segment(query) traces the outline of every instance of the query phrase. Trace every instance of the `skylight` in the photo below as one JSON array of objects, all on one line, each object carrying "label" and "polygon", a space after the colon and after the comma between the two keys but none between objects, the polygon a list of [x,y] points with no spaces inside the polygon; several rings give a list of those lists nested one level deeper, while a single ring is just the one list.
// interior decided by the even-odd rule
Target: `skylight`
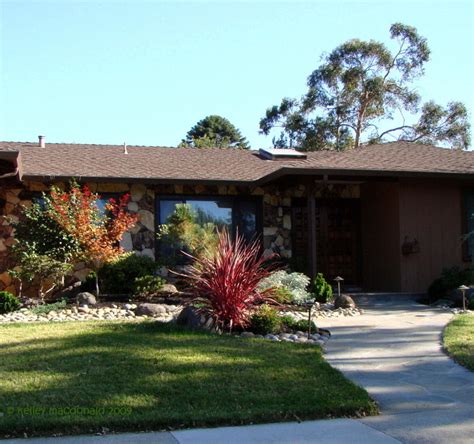
[{"label": "skylight", "polygon": [[306,154],[302,152],[297,151],[293,149],[279,148],[265,148],[259,150],[259,155],[264,158],[269,160],[290,159],[306,159]]}]

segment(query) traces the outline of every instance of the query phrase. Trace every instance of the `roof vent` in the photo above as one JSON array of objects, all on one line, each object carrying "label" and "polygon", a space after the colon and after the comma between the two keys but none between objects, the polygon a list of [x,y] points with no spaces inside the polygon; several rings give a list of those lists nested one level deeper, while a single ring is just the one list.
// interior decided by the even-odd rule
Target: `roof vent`
[{"label": "roof vent", "polygon": [[128,154],[128,150],[126,142],[124,142],[123,145],[123,151],[124,149],[123,153],[125,154]]},{"label": "roof vent", "polygon": [[44,148],[45,148],[45,136],[39,135],[38,138],[39,147]]},{"label": "roof vent", "polygon": [[306,159],[307,157],[305,153],[297,151],[293,149],[285,148],[267,148],[259,150],[259,154],[262,158],[270,160],[279,160],[284,159],[282,160],[293,159]]}]

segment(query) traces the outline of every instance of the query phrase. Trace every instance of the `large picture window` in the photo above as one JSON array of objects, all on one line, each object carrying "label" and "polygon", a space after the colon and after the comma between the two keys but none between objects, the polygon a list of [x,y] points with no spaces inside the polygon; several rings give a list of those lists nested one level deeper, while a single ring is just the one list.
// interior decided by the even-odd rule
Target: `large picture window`
[{"label": "large picture window", "polygon": [[[160,227],[167,226],[178,208],[179,209],[185,205],[187,210],[191,211],[193,216],[193,222],[206,229],[216,231],[225,228],[233,235],[238,231],[245,239],[249,241],[258,237],[261,233],[261,201],[256,198],[228,197],[199,197],[173,196],[167,197],[159,196],[156,202],[156,210],[158,229],[160,232]],[[158,240],[157,251],[157,257],[167,257],[174,256],[176,260],[176,252],[170,251],[174,247]]]}]

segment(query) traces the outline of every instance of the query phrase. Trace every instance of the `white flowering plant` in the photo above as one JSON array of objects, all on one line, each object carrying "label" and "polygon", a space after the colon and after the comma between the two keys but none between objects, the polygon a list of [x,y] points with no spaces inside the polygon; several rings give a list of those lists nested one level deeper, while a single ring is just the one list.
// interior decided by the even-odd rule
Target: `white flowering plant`
[{"label": "white flowering plant", "polygon": [[302,273],[294,272],[290,273],[284,270],[280,270],[273,273],[259,282],[259,290],[263,291],[270,288],[281,289],[285,289],[291,296],[291,302],[298,304],[302,304],[313,298],[312,294],[306,290],[310,283],[310,278]]}]

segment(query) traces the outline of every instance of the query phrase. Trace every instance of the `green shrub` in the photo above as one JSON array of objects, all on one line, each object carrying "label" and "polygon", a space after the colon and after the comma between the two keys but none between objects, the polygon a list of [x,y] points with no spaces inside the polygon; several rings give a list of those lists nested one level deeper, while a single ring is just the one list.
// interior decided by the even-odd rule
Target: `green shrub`
[{"label": "green shrub", "polygon": [[39,305],[31,309],[31,312],[38,315],[42,314],[46,314],[52,311],[55,311],[60,310],[66,308],[68,302],[64,299],[61,300],[54,303]]},{"label": "green shrub", "polygon": [[428,294],[431,300],[435,300],[445,298],[449,296],[449,292],[457,288],[462,285],[469,285],[474,283],[474,269],[461,269],[458,267],[453,267],[448,269],[443,269],[441,276],[432,282],[428,289]]},{"label": "green shrub", "polygon": [[100,269],[98,273],[101,291],[107,294],[132,294],[135,289],[135,279],[141,277],[154,274],[156,266],[155,261],[147,256],[140,256],[133,253],[128,253],[123,255],[113,262],[106,264]]},{"label": "green shrub", "polygon": [[272,298],[277,302],[283,304],[287,304],[292,302],[293,300],[293,296],[290,290],[284,287],[278,287],[273,290]]},{"label": "green shrub", "polygon": [[19,309],[21,305],[20,302],[17,297],[10,293],[6,291],[1,291],[0,294],[0,314],[8,313],[11,312],[15,311]]},{"label": "green shrub", "polygon": [[[300,331],[307,332],[309,324],[307,319],[300,320],[296,320],[291,316],[288,315],[280,317],[280,321],[285,328],[294,331]],[[317,332],[317,327],[315,323],[311,320],[311,332]]]},{"label": "green shrub", "polygon": [[313,291],[315,295],[316,302],[324,303],[332,301],[333,297],[333,293],[331,285],[326,281],[322,273],[317,273],[317,274],[313,282]]},{"label": "green shrub", "polygon": [[[15,231],[15,238],[18,242],[14,245],[17,251],[25,251],[29,252],[33,251],[40,256],[47,256],[60,262],[68,262],[79,253],[80,249],[79,243],[48,215],[48,210],[44,206],[37,202],[33,202],[30,207],[23,207],[22,212],[22,216],[18,223],[14,223]],[[45,194],[42,199],[46,199]]]},{"label": "green shrub", "polygon": [[145,275],[147,276],[142,276],[135,278],[134,295],[147,296],[152,296],[159,292],[165,283],[164,279],[158,276],[150,275]]},{"label": "green shrub", "polygon": [[277,311],[270,306],[266,304],[260,306],[258,310],[251,316],[250,323],[250,329],[253,333],[265,335],[271,333],[278,331],[281,326],[280,316],[279,318]]},{"label": "green shrub", "polygon": [[81,291],[83,292],[87,292],[94,293],[96,289],[96,272],[92,271],[87,275],[87,276],[85,280],[82,282],[81,287]]}]

